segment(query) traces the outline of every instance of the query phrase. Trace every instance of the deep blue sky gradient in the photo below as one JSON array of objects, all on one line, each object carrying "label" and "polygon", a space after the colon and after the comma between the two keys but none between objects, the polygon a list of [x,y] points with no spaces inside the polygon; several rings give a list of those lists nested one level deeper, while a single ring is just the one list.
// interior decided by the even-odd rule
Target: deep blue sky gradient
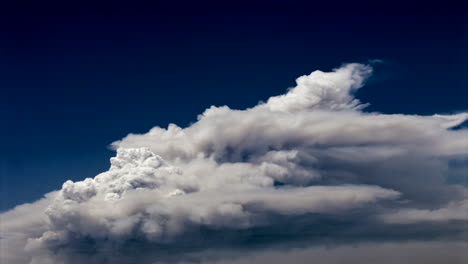
[{"label": "deep blue sky gradient", "polygon": [[317,69],[330,70],[345,62],[364,62],[380,58],[384,63],[375,65],[375,75],[357,95],[364,102],[372,102],[367,111],[420,114],[451,113],[468,109],[468,38],[467,5],[464,1],[437,3],[389,3],[348,1],[344,4],[337,1],[327,4],[310,1],[253,1],[249,3],[218,1],[214,3],[187,1],[154,1],[142,4],[113,2],[108,4],[27,3],[5,0],[1,5],[0,59],[1,163],[0,211],[40,198],[44,193],[59,188],[66,179],[78,180],[93,176],[109,167],[108,160],[113,154],[108,145],[130,133],[143,133],[157,125],[165,127],[170,122],[185,126],[196,120],[196,116],[211,105],[225,105],[239,109],[250,107],[293,86],[295,78]]}]

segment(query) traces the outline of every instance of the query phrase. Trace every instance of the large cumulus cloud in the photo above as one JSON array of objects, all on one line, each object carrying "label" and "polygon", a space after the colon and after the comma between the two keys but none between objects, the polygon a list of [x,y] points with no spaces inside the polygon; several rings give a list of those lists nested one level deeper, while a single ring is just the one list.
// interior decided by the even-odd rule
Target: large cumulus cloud
[{"label": "large cumulus cloud", "polygon": [[[354,97],[353,93],[363,85],[372,72],[372,66],[360,64],[347,64],[331,72],[317,71],[297,79],[297,85],[285,94],[269,98],[266,102],[245,110],[234,110],[226,106],[209,108],[198,116],[197,122],[183,129],[172,123],[168,128],[155,127],[145,134],[132,134],[112,144],[117,152],[108,171],[79,182],[66,181],[60,191],[50,193],[43,199],[32,204],[22,205],[1,215],[2,258],[9,263],[133,263],[136,258],[142,263],[209,260],[199,254],[215,249],[240,252],[259,247],[264,248],[319,247],[324,243],[333,244],[368,243],[382,239],[394,243],[405,240],[451,241],[459,246],[467,242],[463,234],[468,223],[468,190],[461,180],[467,163],[459,162],[454,166],[453,161],[467,160],[468,152],[468,130],[454,128],[468,119],[468,113],[429,116],[371,113],[363,111],[367,105]],[[222,261],[222,254],[216,254],[212,261]],[[450,175],[458,175],[458,182],[450,181]],[[318,249],[307,251],[319,255]]]}]

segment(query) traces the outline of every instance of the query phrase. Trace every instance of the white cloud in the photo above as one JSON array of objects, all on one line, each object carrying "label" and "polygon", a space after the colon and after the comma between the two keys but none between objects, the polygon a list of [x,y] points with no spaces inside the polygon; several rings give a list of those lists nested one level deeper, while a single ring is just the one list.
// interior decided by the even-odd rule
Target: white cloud
[{"label": "white cloud", "polygon": [[309,75],[299,77],[296,81],[297,86],[290,90],[287,94],[273,97],[269,99],[265,106],[273,111],[293,112],[308,109],[342,110],[357,109],[361,109],[367,106],[362,104],[352,96],[352,92],[362,87],[365,80],[369,77],[372,72],[372,68],[368,65],[358,64],[348,64],[332,72],[315,71]]},{"label": "white cloud", "polygon": [[[66,181],[59,192],[52,193],[39,202],[21,206],[2,214],[2,256],[10,263],[101,263],[106,261],[129,264],[132,254],[137,254],[142,263],[182,260],[187,252],[170,255],[161,254],[182,245],[193,251],[223,246],[217,237],[228,237],[236,243],[260,230],[271,236],[269,243],[280,243],[283,236],[275,236],[275,230],[283,230],[295,240],[304,239],[304,232],[308,234],[306,241],[322,241],[325,232],[331,241],[342,235],[355,240],[374,238],[384,232],[389,239],[415,235],[396,232],[392,229],[394,223],[414,224],[432,219],[445,224],[452,219],[467,221],[458,211],[466,209],[467,191],[465,187],[447,183],[446,175],[450,172],[449,160],[468,156],[468,130],[450,130],[468,118],[468,114],[423,116],[415,115],[368,113],[361,110],[366,106],[353,97],[353,92],[361,87],[372,72],[370,65],[348,64],[331,72],[316,71],[309,75],[298,78],[296,86],[283,95],[272,97],[266,102],[245,110],[234,110],[227,107],[209,107],[192,126],[184,128],[171,124],[167,129],[156,127],[144,134],[131,134],[112,145],[118,150],[109,170],[98,175],[78,182]],[[424,227],[422,233],[439,233],[444,231]],[[139,246],[132,252],[128,253],[129,244]]]}]

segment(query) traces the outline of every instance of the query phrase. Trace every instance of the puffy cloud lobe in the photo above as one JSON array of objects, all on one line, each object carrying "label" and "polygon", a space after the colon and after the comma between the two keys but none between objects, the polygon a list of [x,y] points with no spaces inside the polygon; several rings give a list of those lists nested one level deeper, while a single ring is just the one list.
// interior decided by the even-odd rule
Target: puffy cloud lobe
[{"label": "puffy cloud lobe", "polygon": [[[429,233],[436,235],[445,232],[443,224],[453,220],[466,223],[468,189],[461,184],[447,184],[447,175],[460,168],[451,168],[451,159],[466,158],[468,153],[467,129],[451,129],[467,120],[468,114],[422,116],[414,115],[368,113],[361,110],[366,106],[353,97],[353,92],[361,87],[372,72],[370,65],[348,64],[331,72],[316,71],[309,75],[298,78],[296,86],[283,95],[272,97],[266,102],[245,110],[233,110],[227,107],[211,107],[198,117],[198,121],[185,129],[172,124],[167,129],[156,127],[141,135],[132,134],[113,144],[117,151],[109,170],[98,175],[78,182],[66,181],[59,192],[49,194],[45,199],[30,205],[24,205],[2,215],[2,240],[12,248],[20,249],[22,254],[2,252],[11,263],[101,263],[109,260],[115,263],[132,263],[124,257],[135,244],[141,263],[166,262],[183,260],[194,252],[178,252],[177,257],[162,254],[183,245],[192,251],[221,246],[219,236],[235,245],[248,237],[258,238],[257,233],[270,236],[269,243],[283,244],[284,235],[274,236],[280,229],[294,240],[321,241],[324,232],[333,240],[350,239],[361,240],[360,236],[378,238],[384,232],[385,237],[397,239],[407,236],[404,232],[395,232],[394,228],[421,223],[438,222],[438,226],[422,225],[418,235],[406,239],[415,239]],[[24,220],[17,223],[12,219],[17,216],[24,216]]]},{"label": "puffy cloud lobe", "polygon": [[327,73],[320,71],[315,71],[311,74],[307,76],[301,76],[296,80],[297,86],[290,90],[287,94],[270,98],[265,106],[274,111],[292,112],[307,109],[345,110],[350,109],[361,109],[367,106],[362,104],[352,96],[352,92],[362,87],[363,83],[372,72],[372,68],[368,65],[356,64],[348,64],[332,72]]}]

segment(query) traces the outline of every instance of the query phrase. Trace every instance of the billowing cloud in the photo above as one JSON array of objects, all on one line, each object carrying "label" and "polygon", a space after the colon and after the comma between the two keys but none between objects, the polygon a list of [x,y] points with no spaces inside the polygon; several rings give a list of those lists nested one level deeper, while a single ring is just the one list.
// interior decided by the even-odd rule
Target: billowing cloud
[{"label": "billowing cloud", "polygon": [[[265,102],[245,110],[234,110],[226,106],[209,108],[199,116],[197,122],[185,128],[172,124],[166,128],[156,127],[144,134],[132,134],[112,144],[117,152],[108,171],[79,182],[66,181],[60,191],[47,194],[45,198],[32,204],[22,205],[1,215],[1,256],[9,263],[134,263],[136,257],[139,263],[157,263],[193,261],[224,261],[219,253],[213,260],[199,254],[209,250],[247,252],[254,248],[320,247],[323,243],[342,244],[367,243],[384,239],[393,244],[403,240],[441,240],[464,244],[467,238],[462,235],[468,221],[468,192],[465,185],[448,180],[450,174],[460,175],[467,166],[464,162],[451,166],[453,160],[466,160],[468,153],[468,130],[454,128],[468,119],[468,113],[429,116],[371,113],[364,111],[366,104],[353,97],[353,93],[363,85],[372,72],[372,66],[360,64],[347,64],[331,72],[317,71],[297,79],[297,86],[290,89],[286,94],[272,97]],[[307,254],[322,254],[316,249],[310,249]]]}]

